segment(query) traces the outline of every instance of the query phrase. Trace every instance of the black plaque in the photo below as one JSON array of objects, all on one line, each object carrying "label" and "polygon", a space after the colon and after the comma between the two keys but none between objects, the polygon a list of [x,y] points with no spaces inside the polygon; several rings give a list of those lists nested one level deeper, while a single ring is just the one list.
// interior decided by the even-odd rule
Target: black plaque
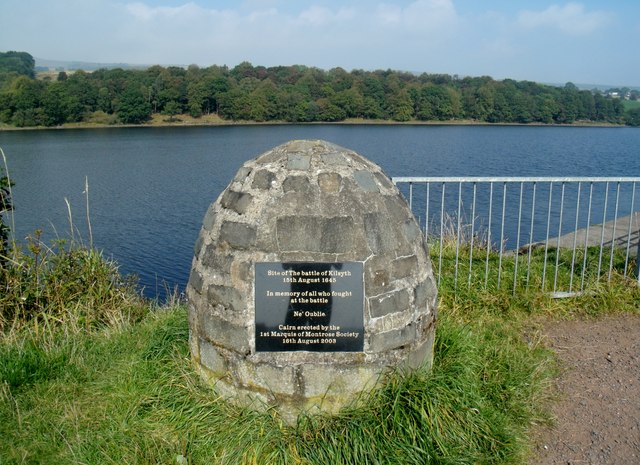
[{"label": "black plaque", "polygon": [[364,319],[363,264],[359,262],[333,263],[303,262],[263,262],[255,264],[255,351],[309,351],[332,352],[363,352],[364,330]]}]

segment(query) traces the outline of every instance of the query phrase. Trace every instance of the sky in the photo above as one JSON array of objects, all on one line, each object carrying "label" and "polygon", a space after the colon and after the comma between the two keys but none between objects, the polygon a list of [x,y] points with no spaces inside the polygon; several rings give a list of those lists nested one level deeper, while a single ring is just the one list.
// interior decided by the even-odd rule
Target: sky
[{"label": "sky", "polygon": [[368,70],[386,69],[467,76],[487,76],[559,84],[569,83],[640,87],[640,0],[368,0],[243,0],[0,0],[0,51],[25,51],[37,58],[53,60],[160,65],[236,65],[247,60],[255,66],[304,65],[328,70],[337,67]]}]

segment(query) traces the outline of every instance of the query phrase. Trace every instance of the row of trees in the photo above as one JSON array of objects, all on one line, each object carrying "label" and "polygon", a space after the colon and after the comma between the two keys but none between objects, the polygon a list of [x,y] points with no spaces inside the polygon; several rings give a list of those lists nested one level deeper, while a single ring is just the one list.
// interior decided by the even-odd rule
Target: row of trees
[{"label": "row of trees", "polygon": [[192,65],[187,68],[154,66],[143,70],[103,69],[92,72],[59,73],[56,79],[35,79],[22,65],[7,71],[0,55],[0,122],[17,126],[54,126],[66,123],[101,119],[112,123],[138,124],[149,120],[153,112],[172,116],[187,113],[194,117],[215,113],[228,120],[307,122],[325,121],[330,122],[353,118],[402,121],[446,121],[466,119],[494,123],[569,123],[584,121],[637,124],[631,113],[625,114],[623,102],[598,92],[582,90],[570,83],[561,88],[527,81],[495,80],[489,77],[460,77],[447,75],[415,74],[390,70],[366,71],[335,68],[328,71],[304,66],[263,67],[244,62],[231,69],[225,66],[200,67]]}]

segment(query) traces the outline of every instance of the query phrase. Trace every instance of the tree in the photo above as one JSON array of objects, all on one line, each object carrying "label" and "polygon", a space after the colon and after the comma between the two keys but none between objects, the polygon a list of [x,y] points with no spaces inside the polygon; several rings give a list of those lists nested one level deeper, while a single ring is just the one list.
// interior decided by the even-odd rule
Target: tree
[{"label": "tree", "polygon": [[321,121],[330,122],[341,121],[345,119],[346,115],[343,109],[332,103],[326,98],[321,98],[315,102],[317,106],[318,111],[317,116],[317,120]]},{"label": "tree", "polygon": [[187,88],[188,107],[190,115],[196,118],[202,116],[204,107],[207,100],[206,83],[202,80],[195,80],[188,83]]},{"label": "tree", "polygon": [[226,75],[224,70],[218,68],[212,69],[210,68],[208,71],[204,81],[206,98],[204,102],[204,109],[205,113],[213,112],[217,114],[219,110],[220,97],[231,89],[233,79]]},{"label": "tree", "polygon": [[400,89],[400,90],[388,97],[389,108],[389,112],[392,119],[396,121],[410,121],[413,117],[413,110],[412,99],[407,89]]},{"label": "tree", "polygon": [[113,109],[111,93],[107,87],[100,87],[98,91],[97,104],[97,110],[102,111],[105,113],[112,113]]},{"label": "tree", "polygon": [[49,85],[43,99],[43,107],[47,118],[46,125],[49,126],[61,125],[65,122],[67,117],[64,104],[66,99],[65,90],[60,82]]},{"label": "tree", "polygon": [[309,111],[309,101],[305,97],[305,95],[297,90],[297,86],[289,86],[284,88],[278,97],[280,108],[279,118],[285,121],[292,122],[298,122],[311,121]]},{"label": "tree", "polygon": [[484,81],[480,82],[474,83],[465,90],[465,112],[468,117],[480,121],[489,121],[494,110],[495,98],[496,93],[494,84]]},{"label": "tree", "polygon": [[[81,115],[87,112],[91,112],[96,110],[98,95],[98,87],[88,74],[83,71],[78,71],[73,74],[64,82],[65,92],[68,98],[74,97],[81,108],[77,110]],[[74,121],[79,121],[78,117],[74,116],[67,119]]]},{"label": "tree", "polygon": [[363,113],[363,108],[364,104],[362,95],[354,88],[351,88],[337,92],[329,98],[330,102],[343,110],[347,118],[360,117]]},{"label": "tree", "polygon": [[626,112],[625,117],[625,122],[627,125],[636,127],[640,126],[640,108],[635,108]]},{"label": "tree", "polygon": [[172,101],[168,101],[170,102],[167,102],[162,113],[169,116],[169,122],[172,122],[176,120],[174,115],[177,115],[181,113],[181,108],[178,102]]},{"label": "tree", "polygon": [[441,120],[441,121],[453,119],[459,117],[461,112],[460,96],[455,89],[446,87],[439,85],[428,84],[415,92],[415,117],[422,120]]},{"label": "tree", "polygon": [[365,118],[371,118],[375,119],[380,118],[384,118],[385,94],[383,80],[376,74],[369,74],[364,77],[360,85],[363,98],[363,110]]},{"label": "tree", "polygon": [[126,124],[139,124],[148,121],[151,116],[151,106],[147,99],[140,88],[134,85],[133,85],[124,92],[119,101],[116,108],[117,115],[122,122]]},{"label": "tree", "polygon": [[46,123],[43,110],[41,106],[47,84],[42,81],[37,81],[24,76],[19,76],[12,84],[10,91],[12,97],[12,101],[11,105],[13,109],[12,122],[14,125],[20,127],[45,125]]},{"label": "tree", "polygon": [[295,86],[299,92],[314,100],[322,97],[323,95],[321,88],[324,81],[322,71],[312,68],[306,70],[304,74],[296,81]]},{"label": "tree", "polygon": [[[596,90],[579,90],[572,82],[558,88],[529,81],[495,80],[488,76],[460,78],[443,74],[417,74],[388,70],[364,71],[335,68],[328,71],[304,66],[278,66],[266,68],[243,62],[231,70],[225,66],[213,66],[202,69],[193,64],[187,68],[152,66],[145,70],[101,69],[91,72],[60,73],[57,80],[36,80],[29,76],[33,58],[22,52],[0,53],[0,121],[17,126],[48,126],[83,120],[86,116],[98,111],[111,115],[116,114],[123,123],[135,124],[148,120],[151,111],[170,115],[187,112],[196,117],[213,112],[231,120],[284,121],[334,121],[351,117],[408,121],[414,119],[443,121],[464,118],[490,122],[517,122],[570,123],[577,120],[610,122],[618,125],[629,121],[630,116],[625,114],[622,100]],[[638,93],[624,88],[616,90],[637,99]]]},{"label": "tree", "polygon": [[25,52],[9,51],[7,52],[0,52],[0,73],[13,73],[31,78],[35,78],[35,60],[31,55]]}]

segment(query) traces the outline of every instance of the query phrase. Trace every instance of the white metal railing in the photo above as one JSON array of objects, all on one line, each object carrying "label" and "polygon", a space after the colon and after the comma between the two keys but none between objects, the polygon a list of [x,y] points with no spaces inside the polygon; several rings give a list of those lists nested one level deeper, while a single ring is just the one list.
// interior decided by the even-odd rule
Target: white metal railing
[{"label": "white metal railing", "polygon": [[[465,272],[468,287],[480,279],[486,289],[490,281],[501,288],[508,274],[514,294],[520,285],[528,287],[538,280],[541,288],[559,296],[574,293],[575,289],[583,290],[587,276],[610,280],[614,271],[630,277],[633,273],[640,282],[640,200],[639,177],[393,177],[393,181],[408,199],[410,207],[419,220],[432,249],[432,260],[437,259],[437,274],[439,286],[445,274],[453,278],[453,285],[457,288],[460,274]],[[542,260],[542,270],[536,270],[534,281],[531,263]],[[461,263],[462,248],[469,254],[468,262]],[[445,255],[454,261],[443,270]],[[632,271],[630,264],[635,255],[638,266]],[[503,265],[503,257],[513,257],[508,266]],[[553,270],[553,280],[548,274]]]}]

